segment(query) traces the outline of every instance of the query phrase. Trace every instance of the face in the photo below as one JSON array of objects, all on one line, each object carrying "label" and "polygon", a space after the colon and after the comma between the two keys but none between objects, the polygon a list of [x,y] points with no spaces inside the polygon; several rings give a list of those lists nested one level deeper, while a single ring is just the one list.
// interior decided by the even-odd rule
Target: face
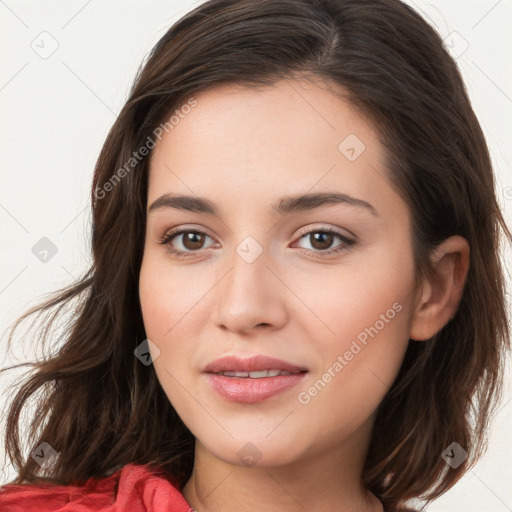
[{"label": "face", "polygon": [[[270,87],[252,90],[236,85],[224,85],[195,95],[195,104],[156,145],[150,163],[146,240],[140,276],[140,300],[147,337],[151,342],[154,368],[165,393],[188,428],[207,451],[225,462],[241,465],[250,457],[262,465],[286,464],[327,451],[332,453],[368,436],[376,410],[396,376],[408,344],[414,297],[414,273],[410,219],[406,204],[390,185],[384,165],[384,151],[372,126],[346,102],[330,92],[325,82],[283,80]],[[212,371],[282,370],[288,368],[292,375],[249,374],[247,378],[207,373],[204,368],[226,355],[244,360],[217,365]],[[258,360],[263,367],[249,366],[254,355],[275,358],[281,362]],[[178,194],[208,201],[206,205],[177,199]]]}]

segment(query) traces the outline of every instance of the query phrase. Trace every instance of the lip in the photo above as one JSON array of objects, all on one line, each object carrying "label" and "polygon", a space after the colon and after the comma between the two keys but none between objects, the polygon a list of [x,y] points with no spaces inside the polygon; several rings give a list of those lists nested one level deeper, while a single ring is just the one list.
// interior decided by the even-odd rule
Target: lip
[{"label": "lip", "polygon": [[233,355],[229,355],[216,360],[215,360],[207,365],[203,370],[204,373],[217,373],[223,371],[255,371],[271,369],[294,372],[302,371],[306,371],[308,369],[285,361],[268,356],[262,355],[258,355],[247,358],[242,358]]},{"label": "lip", "polygon": [[246,403],[254,403],[261,402],[298,384],[305,378],[308,372],[303,372],[290,375],[267,377],[257,379],[229,377],[210,373],[205,374],[212,389],[224,398],[233,402]]},{"label": "lip", "polygon": [[[227,356],[216,360],[206,366],[203,371],[211,388],[224,398],[230,401],[242,403],[254,403],[261,402],[298,384],[303,380],[308,372],[306,368],[271,357],[262,355],[243,359],[236,356]],[[229,377],[216,374],[216,372],[231,371],[256,371],[269,369],[280,370],[290,372],[301,372],[286,375],[258,378],[247,378]]]}]

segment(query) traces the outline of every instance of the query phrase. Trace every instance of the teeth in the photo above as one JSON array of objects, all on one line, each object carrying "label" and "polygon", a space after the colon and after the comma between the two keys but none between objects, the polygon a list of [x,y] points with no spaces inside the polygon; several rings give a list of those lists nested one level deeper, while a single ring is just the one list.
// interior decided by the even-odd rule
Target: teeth
[{"label": "teeth", "polygon": [[248,372],[249,378],[261,378],[268,377],[268,370],[262,370],[260,371],[256,371]]},{"label": "teeth", "polygon": [[220,372],[217,374],[229,377],[248,378],[255,378],[255,379],[268,377],[272,377],[282,375],[289,375],[293,372],[271,369],[273,370],[250,371],[252,372],[240,371],[226,371]]}]

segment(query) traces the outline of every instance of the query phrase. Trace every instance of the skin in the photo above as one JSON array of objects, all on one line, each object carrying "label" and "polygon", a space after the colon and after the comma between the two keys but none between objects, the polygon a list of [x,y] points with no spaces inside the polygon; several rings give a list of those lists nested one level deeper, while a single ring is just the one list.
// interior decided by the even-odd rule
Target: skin
[{"label": "skin", "polygon": [[[319,80],[289,79],[255,91],[231,83],[196,94],[197,105],[155,146],[150,163],[148,205],[168,192],[204,197],[216,204],[220,217],[166,207],[148,213],[145,246],[140,276],[140,298],[147,338],[161,351],[154,358],[154,367],[164,392],[196,439],[194,473],[182,490],[186,500],[199,512],[267,510],[272,511],[383,511],[381,501],[362,487],[361,476],[377,408],[397,375],[410,338],[428,341],[456,312],[470,259],[467,242],[459,237],[449,238],[433,256],[438,263],[439,277],[415,289],[410,217],[405,201],[391,187],[384,164],[384,150],[372,125]],[[201,372],[206,364],[229,353],[244,357],[263,353],[307,368],[309,373],[301,384],[254,405],[231,402],[214,392]],[[341,192],[370,203],[378,213],[345,203],[325,205],[316,209],[279,215],[272,213],[269,206],[283,196],[316,192]],[[352,342],[398,302],[402,309],[345,365],[306,405],[298,400],[299,393],[308,391],[351,346]],[[202,230],[207,236],[187,246],[184,235],[177,235],[168,245],[192,254],[180,260],[157,242],[174,227]],[[365,144],[365,150],[352,162],[337,147],[351,133]],[[246,236],[253,236],[263,252],[250,264],[235,251]],[[357,242],[349,247],[336,236],[320,246],[311,235],[330,227]],[[260,458],[255,465],[247,466],[237,454],[250,441]],[[305,253],[343,247],[342,252],[325,256]],[[297,234],[304,227],[310,235]]]}]

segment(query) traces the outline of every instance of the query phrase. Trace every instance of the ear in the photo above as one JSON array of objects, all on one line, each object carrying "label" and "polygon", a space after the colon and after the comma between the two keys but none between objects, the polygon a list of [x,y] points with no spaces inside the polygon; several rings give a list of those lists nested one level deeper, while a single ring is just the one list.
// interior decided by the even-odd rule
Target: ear
[{"label": "ear", "polygon": [[456,314],[464,288],[469,267],[470,255],[469,244],[465,238],[458,236],[453,236],[444,241],[437,247],[432,256],[435,269],[435,277],[423,283],[423,287],[420,299],[417,303],[411,323],[410,338],[416,340],[428,340],[441,330]]}]

